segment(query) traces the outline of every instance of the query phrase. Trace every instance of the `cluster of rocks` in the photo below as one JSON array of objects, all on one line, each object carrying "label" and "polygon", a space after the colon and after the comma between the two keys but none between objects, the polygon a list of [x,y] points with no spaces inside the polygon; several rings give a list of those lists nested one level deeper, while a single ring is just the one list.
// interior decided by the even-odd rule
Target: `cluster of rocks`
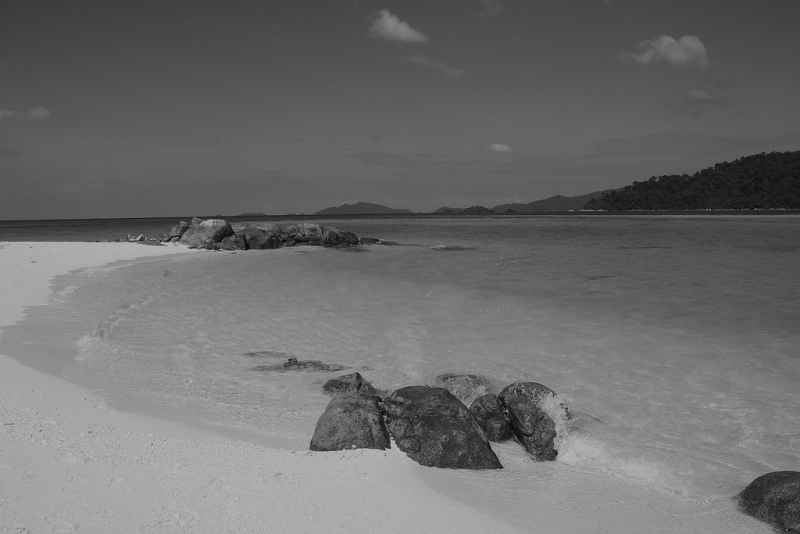
[{"label": "cluster of rocks", "polygon": [[229,250],[272,249],[302,245],[311,245],[327,247],[346,247],[363,244],[390,243],[376,238],[359,238],[356,234],[331,227],[326,227],[313,223],[299,223],[282,227],[276,224],[245,224],[235,228],[223,219],[211,219],[203,220],[194,217],[190,223],[182,221],[168,231],[159,235],[159,242],[178,242],[191,248],[214,250]]},{"label": "cluster of rocks", "polygon": [[542,407],[542,400],[556,396],[552,390],[536,382],[516,382],[505,387],[498,395],[486,393],[475,398],[468,407],[449,390],[466,384],[486,384],[485,379],[474,375],[441,375],[436,382],[451,387],[421,386],[408,386],[381,397],[376,389],[357,372],[330,380],[322,388],[333,397],[317,423],[309,448],[315,451],[330,451],[363,448],[385,449],[390,447],[390,435],[398,447],[419,464],[432,467],[468,469],[498,469],[503,467],[489,444],[516,438],[534,460],[554,460],[558,454],[554,445],[556,424]]}]

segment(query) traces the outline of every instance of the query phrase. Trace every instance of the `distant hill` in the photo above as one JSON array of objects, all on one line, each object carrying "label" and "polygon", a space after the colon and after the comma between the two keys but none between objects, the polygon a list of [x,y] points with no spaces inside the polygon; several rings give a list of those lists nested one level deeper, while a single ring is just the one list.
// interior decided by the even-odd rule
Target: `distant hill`
[{"label": "distant hill", "polygon": [[317,212],[313,215],[354,215],[377,214],[397,214],[412,213],[412,211],[407,209],[399,209],[391,208],[378,204],[362,202],[358,202],[351,205],[346,203],[336,207],[330,207]]},{"label": "distant hill", "polygon": [[763,153],[744,157],[731,162],[720,163],[691,175],[664,175],[641,182],[634,181],[632,185],[606,193],[586,203],[583,209],[616,211],[639,210],[773,209],[800,209],[800,151]]},{"label": "distant hill", "polygon": [[463,208],[462,208],[440,207],[432,212],[433,214],[448,213],[459,213],[461,212],[465,209]]},{"label": "distant hill", "polygon": [[435,214],[484,214],[495,213],[492,209],[477,205],[466,208],[459,208],[441,207],[431,213]]},{"label": "distant hill", "polygon": [[267,214],[262,212],[246,212],[239,215],[240,216],[267,216]]},{"label": "distant hill", "polygon": [[598,191],[593,193],[577,196],[569,197],[558,195],[524,204],[520,203],[515,203],[499,205],[491,209],[496,212],[501,213],[510,211],[517,212],[564,212],[572,210],[576,211],[582,209],[585,204],[592,199],[602,195],[605,191]]}]

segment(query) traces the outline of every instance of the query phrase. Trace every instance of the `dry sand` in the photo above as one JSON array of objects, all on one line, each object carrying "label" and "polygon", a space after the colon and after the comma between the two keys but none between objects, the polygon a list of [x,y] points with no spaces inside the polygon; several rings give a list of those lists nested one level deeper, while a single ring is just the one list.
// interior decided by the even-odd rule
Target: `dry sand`
[{"label": "dry sand", "polygon": [[[749,526],[756,531],[770,531],[732,511],[709,510],[703,504],[672,497],[650,488],[624,481],[610,485],[607,476],[577,472],[556,464],[538,468],[511,452],[512,443],[496,448],[506,470],[480,474],[420,467],[395,448],[389,451],[366,450],[326,453],[268,448],[159,419],[115,410],[91,392],[58,377],[42,374],[6,356],[0,356],[0,533],[47,532],[131,533],[140,532],[357,532],[729,532]],[[107,264],[114,261],[172,253],[196,253],[180,247],[146,247],[124,243],[0,243],[0,327],[22,320],[24,307],[45,303],[53,277],[76,269]]]}]

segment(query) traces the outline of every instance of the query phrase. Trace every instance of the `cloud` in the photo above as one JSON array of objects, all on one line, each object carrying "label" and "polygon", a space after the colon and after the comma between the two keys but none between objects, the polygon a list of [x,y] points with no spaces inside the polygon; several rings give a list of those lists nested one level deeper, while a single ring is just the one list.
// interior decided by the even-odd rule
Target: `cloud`
[{"label": "cloud", "polygon": [[397,44],[414,43],[423,43],[427,42],[428,38],[418,31],[410,27],[406,22],[402,21],[396,16],[384,9],[378,14],[370,28],[370,35],[381,38]]},{"label": "cloud", "polygon": [[14,118],[25,120],[47,120],[50,116],[50,111],[42,107],[37,107],[26,112],[22,111],[17,111],[6,109],[0,109],[0,120]]},{"label": "cloud", "polygon": [[429,59],[424,56],[419,55],[410,57],[405,60],[406,62],[415,64],[429,68],[434,70],[446,77],[455,78],[464,74],[464,71]]},{"label": "cloud", "polygon": [[669,36],[663,35],[656,39],[640,42],[639,47],[642,53],[625,53],[619,56],[620,61],[636,63],[642,65],[648,65],[661,62],[665,62],[673,66],[685,68],[692,67],[703,69],[709,65],[706,48],[697,36],[687,35],[681,37],[677,40]]},{"label": "cloud", "polygon": [[663,105],[663,110],[654,115],[660,119],[668,119],[676,117],[681,118],[698,118],[702,116],[704,112],[712,108],[731,108],[734,104],[733,100],[727,96],[699,89],[690,89],[683,94],[679,99],[668,101]]},{"label": "cloud", "polygon": [[485,151],[497,153],[510,153],[514,151],[508,145],[499,143],[495,143],[485,146],[484,149]]},{"label": "cloud", "polygon": [[687,91],[685,97],[687,101],[701,105],[712,105],[724,107],[729,107],[733,105],[733,101],[726,96],[707,92],[703,90],[693,89]]},{"label": "cloud", "polygon": [[505,9],[505,4],[503,0],[480,0],[480,3],[483,5],[484,9],[480,16],[484,17],[496,15],[503,12]]}]

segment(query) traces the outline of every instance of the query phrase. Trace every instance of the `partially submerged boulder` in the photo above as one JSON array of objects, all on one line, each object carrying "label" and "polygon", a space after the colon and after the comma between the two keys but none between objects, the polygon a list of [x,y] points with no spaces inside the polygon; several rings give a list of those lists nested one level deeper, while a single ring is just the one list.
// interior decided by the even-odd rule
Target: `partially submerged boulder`
[{"label": "partially submerged boulder", "polygon": [[332,451],[363,448],[384,450],[391,447],[389,437],[377,397],[362,395],[356,392],[349,392],[334,396],[318,421],[310,445],[310,451]]},{"label": "partially submerged boulder", "polygon": [[333,395],[353,392],[368,396],[372,396],[376,395],[375,389],[370,382],[364,379],[357,371],[350,374],[344,375],[328,380],[323,386],[323,391],[329,394]]},{"label": "partially submerged boulder", "polygon": [[313,360],[301,361],[296,358],[288,358],[287,362],[283,364],[283,368],[289,370],[327,371],[339,371],[344,369],[344,366],[337,364],[327,364],[317,360]]},{"label": "partially submerged boulder", "polygon": [[546,397],[556,395],[553,391],[545,386],[534,382],[516,382],[503,389],[499,395],[500,400],[506,408],[511,422],[511,427],[514,434],[529,454],[536,460],[555,460],[557,453],[554,447],[554,440],[556,436],[555,421],[540,407],[540,402]]},{"label": "partially submerged boulder", "polygon": [[494,442],[498,442],[505,441],[513,437],[510,419],[506,413],[504,408],[497,395],[489,393],[476,398],[469,406],[469,409],[484,432],[488,440]]},{"label": "partially submerged boulder", "polygon": [[192,226],[182,235],[180,242],[185,245],[190,247],[205,248],[210,244],[218,244],[226,237],[234,234],[233,229],[229,223],[222,219],[210,219],[194,224],[198,219],[194,217]]},{"label": "partially submerged boulder", "polygon": [[422,386],[409,386],[397,390],[384,400],[388,428],[398,447],[416,462],[424,466],[463,469],[501,469],[502,465],[492,449],[482,430],[466,406],[447,390],[443,388]]},{"label": "partially submerged boulder", "polygon": [[347,247],[357,245],[359,244],[359,240],[356,234],[352,232],[341,231],[335,228],[330,227],[325,229],[320,241],[322,246],[327,247]]},{"label": "partially submerged boulder", "polygon": [[739,495],[739,509],[743,512],[775,526],[786,532],[793,533],[800,533],[800,471],[778,471],[765,474],[752,481]]}]

